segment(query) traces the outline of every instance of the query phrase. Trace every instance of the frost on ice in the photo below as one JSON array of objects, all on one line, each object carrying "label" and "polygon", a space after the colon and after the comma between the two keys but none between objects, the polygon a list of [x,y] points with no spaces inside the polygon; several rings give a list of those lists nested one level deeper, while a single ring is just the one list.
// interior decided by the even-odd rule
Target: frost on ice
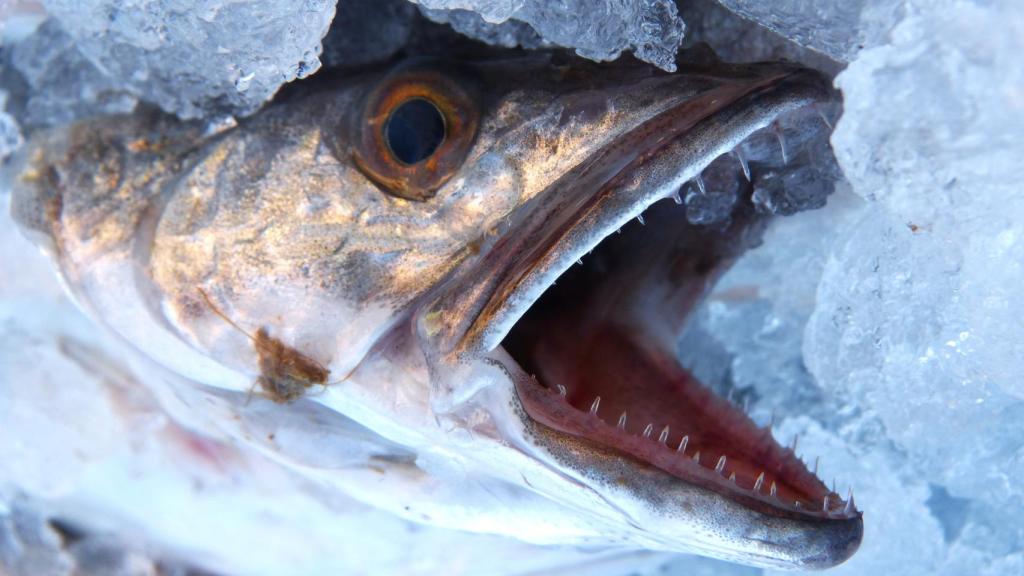
[{"label": "frost on ice", "polygon": [[871,0],[854,0],[822,2],[818,0],[779,0],[771,2],[752,0],[718,0],[729,10],[774,31],[796,43],[822,52],[837,60],[848,61],[854,56],[863,38],[862,26],[862,11],[871,4]]},{"label": "frost on ice", "polygon": [[459,32],[505,46],[521,45],[534,48],[542,39],[555,45],[572,48],[581,56],[600,61],[613,59],[626,50],[632,50],[638,58],[670,71],[675,70],[675,54],[682,40],[685,27],[672,0],[640,0],[629,2],[618,0],[568,0],[549,2],[545,0],[481,1],[451,0],[414,0],[423,7],[427,17],[443,22],[450,22]]},{"label": "frost on ice", "polygon": [[139,98],[185,118],[250,113],[270,98],[283,83],[310,75],[319,68],[320,43],[334,15],[334,0],[281,0],[271,6],[256,2],[214,2],[195,4],[170,0],[145,3],[144,7],[130,0],[83,2],[76,0],[47,0],[43,3],[50,18],[35,35],[13,47],[13,66],[24,76],[32,93],[26,120],[31,123],[56,124],[78,116],[78,111],[109,112],[131,109]]}]

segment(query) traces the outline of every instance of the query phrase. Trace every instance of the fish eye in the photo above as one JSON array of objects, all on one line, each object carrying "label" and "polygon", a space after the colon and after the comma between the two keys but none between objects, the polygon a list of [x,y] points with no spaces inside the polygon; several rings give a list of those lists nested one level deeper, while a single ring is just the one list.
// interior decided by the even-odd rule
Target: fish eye
[{"label": "fish eye", "polygon": [[435,105],[423,98],[413,98],[401,104],[394,109],[387,121],[384,130],[385,140],[390,151],[399,161],[409,165],[418,163],[433,155],[444,139],[445,135],[444,119]]},{"label": "fish eye", "polygon": [[442,70],[436,66],[422,66],[417,68],[400,69],[387,75],[367,95],[361,115],[357,115],[356,138],[352,149],[356,166],[386,194],[409,200],[428,201],[462,166],[476,135],[478,116],[472,81],[465,74]]}]

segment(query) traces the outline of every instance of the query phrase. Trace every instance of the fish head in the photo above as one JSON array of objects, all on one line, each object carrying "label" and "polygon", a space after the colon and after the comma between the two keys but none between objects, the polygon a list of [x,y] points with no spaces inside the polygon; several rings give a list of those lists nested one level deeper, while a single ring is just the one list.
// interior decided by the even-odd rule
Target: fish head
[{"label": "fish head", "polygon": [[[306,401],[326,406],[428,461],[428,454],[457,461],[464,473],[528,492],[546,503],[543,540],[694,552],[761,566],[820,569],[843,561],[855,552],[862,534],[861,514],[738,409],[703,387],[675,360],[674,343],[689,313],[720,273],[745,249],[756,243],[769,213],[795,212],[810,189],[822,201],[836,174],[827,140],[838,97],[820,74],[789,64],[728,65],[710,60],[686,63],[673,75],[629,64],[586,64],[554,53],[460,60],[412,59],[382,73],[361,73],[286,94],[262,112],[218,133],[149,111],[38,136],[15,195],[14,214],[54,255],[78,302],[161,365],[205,389],[263,393],[287,411]],[[464,504],[448,524],[474,530],[488,509]]]}]

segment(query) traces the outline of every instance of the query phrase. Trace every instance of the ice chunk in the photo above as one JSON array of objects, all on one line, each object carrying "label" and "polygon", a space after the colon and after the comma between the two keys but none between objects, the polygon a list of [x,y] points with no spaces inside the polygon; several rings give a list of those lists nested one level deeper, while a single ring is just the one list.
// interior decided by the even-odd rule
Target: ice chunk
[{"label": "ice chunk", "polygon": [[[507,46],[513,43],[529,47],[535,44],[537,37],[553,44],[575,49],[581,56],[599,61],[614,59],[625,50],[631,50],[638,58],[670,71],[675,70],[675,55],[683,37],[684,25],[672,0],[638,0],[630,2],[611,0],[567,0],[555,3],[538,0],[497,1],[493,0],[412,0],[422,6],[427,16],[438,21],[449,22],[459,31],[477,38]],[[479,15],[479,19],[461,12],[442,14],[437,11],[471,10]],[[523,25],[536,32],[532,35]]]},{"label": "ice chunk", "polygon": [[754,0],[718,0],[722,5],[739,15],[755,22],[798,44],[818,51],[840,61],[850,61],[864,43],[873,44],[876,38],[893,18],[893,14],[902,8],[901,3],[872,0],[784,0],[769,2]]},{"label": "ice chunk", "polygon": [[174,0],[161,0],[141,5],[130,0],[109,0],[95,3],[72,0],[47,0],[45,4],[51,18],[38,33],[15,47],[15,67],[25,76],[34,92],[30,113],[32,122],[52,124],[63,122],[91,107],[99,111],[129,108],[138,97],[186,118],[250,113],[275,93],[283,83],[309,75],[319,67],[320,42],[334,14],[334,0],[280,0],[273,4],[221,1],[207,2],[198,7],[185,6]]},{"label": "ice chunk", "polygon": [[859,397],[883,421],[895,441],[915,455],[927,477],[946,486],[953,496],[985,500],[994,505],[1024,494],[1020,484],[1005,480],[1024,475],[1024,464],[1019,455],[1019,439],[1024,436],[1024,384],[1024,331],[1018,319],[1024,316],[1018,289],[1024,285],[1024,199],[1019,182],[1019,160],[1024,154],[1024,106],[1021,99],[1024,77],[1017,56],[1024,47],[1024,6],[1013,2],[997,3],[1003,10],[950,2],[948,7],[911,15],[893,30],[891,45],[868,50],[837,80],[846,95],[846,113],[834,137],[836,152],[857,193],[874,200],[878,213],[853,230],[826,270],[821,287],[822,302],[809,328],[808,356],[818,378]]},{"label": "ice chunk", "polygon": [[739,193],[744,184],[741,166],[735,157],[727,154],[721,156],[711,163],[702,173],[699,180],[689,182],[684,187],[687,220],[694,224],[709,224],[728,221]]},{"label": "ice chunk", "polygon": [[0,89],[0,162],[22,145],[23,139],[18,125],[14,118],[4,110],[6,106],[7,98],[7,93]]},{"label": "ice chunk", "polygon": [[12,47],[11,62],[29,87],[24,115],[20,119],[23,125],[29,126],[62,124],[92,114],[127,112],[135,108],[137,98],[115,79],[101,70],[80,52],[74,41],[52,18],[41,25],[36,32]]},{"label": "ice chunk", "polygon": [[159,574],[180,574],[193,573],[184,567],[165,563],[158,565],[143,553],[129,545],[130,534],[125,534],[122,538],[78,532],[59,522],[52,521],[43,514],[39,504],[18,496],[11,504],[9,513],[0,512],[0,569],[7,576],[143,576]]},{"label": "ice chunk", "polygon": [[752,198],[755,207],[764,212],[785,215],[789,215],[805,210],[819,208],[825,205],[827,197],[832,193],[838,173],[827,170],[821,170],[814,166],[805,166],[793,165],[775,169],[767,169],[760,173],[755,182]]},{"label": "ice chunk", "polygon": [[347,0],[338,4],[336,15],[327,34],[323,40],[323,52],[321,58],[325,66],[331,67],[363,65],[385,60],[402,48],[408,41],[417,17],[417,8],[405,0]]},{"label": "ice chunk", "polygon": [[468,10],[457,9],[447,10],[438,10],[421,7],[421,12],[434,22],[448,24],[456,31],[462,34],[482,41],[488,44],[510,48],[519,47],[529,49],[537,48],[545,45],[544,41],[536,31],[528,23],[514,19],[510,19],[497,23],[491,23],[485,20],[479,13]]},{"label": "ice chunk", "polygon": [[695,313],[679,344],[680,357],[684,364],[694,369],[695,376],[724,396],[733,396],[738,403],[746,403],[754,419],[763,424],[769,423],[773,410],[780,416],[814,413],[830,420],[834,415],[824,403],[824,392],[807,371],[801,353],[804,327],[815,308],[816,288],[836,234],[858,221],[865,204],[840,183],[840,190],[830,198],[825,208],[774,220],[764,235],[762,245],[749,251],[725,274]]},{"label": "ice chunk", "polygon": [[849,60],[859,40],[860,12],[866,0],[838,0],[823,3],[817,0],[785,0],[773,2],[760,2],[756,0],[718,0],[728,9],[744,17],[754,21],[802,45],[814,48],[840,60]]},{"label": "ice chunk", "polygon": [[46,12],[38,0],[8,0],[0,4],[0,46],[16,42],[26,37],[34,31],[46,18]]},{"label": "ice chunk", "polygon": [[830,74],[837,73],[841,66],[835,59],[790,41],[776,32],[729,11],[715,0],[688,0],[679,5],[680,16],[687,25],[683,48],[690,47],[699,42],[707,43],[721,59],[731,62],[765,61],[783,59],[799,62]]},{"label": "ice chunk", "polygon": [[62,576],[73,574],[74,561],[62,551],[62,544],[60,535],[45,519],[38,511],[15,502],[6,513],[0,512],[0,569],[8,569],[15,576],[39,575]]}]

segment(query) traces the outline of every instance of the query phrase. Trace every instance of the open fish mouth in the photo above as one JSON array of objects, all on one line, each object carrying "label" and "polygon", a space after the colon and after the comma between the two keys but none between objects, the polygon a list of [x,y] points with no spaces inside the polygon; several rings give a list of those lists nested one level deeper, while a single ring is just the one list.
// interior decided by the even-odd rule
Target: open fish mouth
[{"label": "open fish mouth", "polygon": [[[828,186],[829,173],[826,122],[813,107],[804,105],[782,113],[710,163],[671,199],[653,204],[627,203],[622,209],[631,212],[642,206],[645,210],[584,254],[578,254],[580,263],[561,274],[512,327],[503,343],[510,354],[536,380],[520,383],[518,392],[530,417],[548,426],[618,449],[689,482],[708,487],[759,509],[829,518],[850,518],[857,514],[852,501],[832,492],[790,450],[777,444],[768,428],[758,427],[741,411],[700,384],[675,358],[674,343],[688,314],[713,280],[743,248],[755,241],[762,219],[752,197],[783,179],[804,187],[808,181]],[[729,220],[707,229],[686,221],[686,209],[673,201],[681,195],[700,202],[700,195],[710,196],[709,203],[734,204]],[[562,247],[551,247],[543,254],[553,260]],[[669,143],[649,152],[655,158]],[[612,197],[593,200],[614,203]]]},{"label": "open fish mouth", "polygon": [[818,567],[839,563],[857,550],[863,525],[851,494],[844,497],[829,489],[795,453],[796,446],[783,447],[774,440],[769,427],[758,427],[742,410],[703,386],[676,360],[676,342],[688,317],[713,282],[744,249],[757,244],[768,215],[821,206],[839,174],[828,141],[837,98],[825,78],[806,70],[780,69],[754,80],[724,84],[660,113],[620,137],[527,206],[482,258],[467,299],[447,304],[468,319],[453,350],[489,353],[514,377],[519,400],[528,418],[552,435],[642,467],[658,469],[686,483],[720,495],[756,513],[816,524],[846,524],[829,552],[793,563]]}]

